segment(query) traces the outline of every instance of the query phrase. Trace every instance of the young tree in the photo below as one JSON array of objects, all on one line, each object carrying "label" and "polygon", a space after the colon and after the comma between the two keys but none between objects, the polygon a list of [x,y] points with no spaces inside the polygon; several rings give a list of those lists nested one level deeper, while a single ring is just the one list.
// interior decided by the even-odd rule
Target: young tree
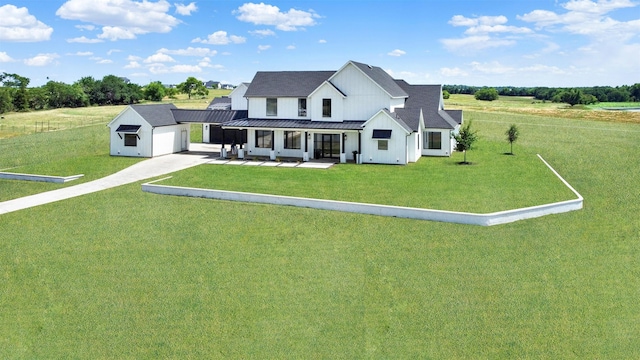
[{"label": "young tree", "polygon": [[188,77],[185,82],[182,83],[177,86],[178,90],[182,93],[187,94],[189,99],[191,98],[192,93],[197,92],[201,91],[200,90],[199,88],[204,88],[204,86],[201,81],[197,79],[194,77]]},{"label": "young tree", "polygon": [[573,107],[575,105],[580,103],[582,99],[583,95],[582,91],[577,89],[570,89],[572,90],[565,91],[560,94],[560,100],[563,102],[568,104]]},{"label": "young tree", "polygon": [[471,130],[471,120],[465,125],[463,126],[457,134],[453,134],[453,138],[455,139],[456,143],[456,150],[464,153],[464,160],[461,164],[468,164],[466,157],[466,151],[471,150],[473,145],[477,140],[477,131]]},{"label": "young tree", "polygon": [[513,155],[513,142],[514,142],[518,139],[519,135],[519,131],[516,126],[515,124],[512,124],[506,132],[508,142],[510,143],[511,149],[510,154]]}]

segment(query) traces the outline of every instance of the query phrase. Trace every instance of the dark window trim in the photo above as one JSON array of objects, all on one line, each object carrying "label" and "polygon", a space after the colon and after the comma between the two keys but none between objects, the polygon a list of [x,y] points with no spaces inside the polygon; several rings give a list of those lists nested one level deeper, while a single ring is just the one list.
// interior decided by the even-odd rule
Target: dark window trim
[{"label": "dark window trim", "polygon": [[332,102],[330,98],[326,99],[322,99],[322,117],[331,117],[332,115]]},{"label": "dark window trim", "polygon": [[384,129],[374,129],[373,131],[372,138],[377,139],[390,139],[391,137],[392,130]]}]

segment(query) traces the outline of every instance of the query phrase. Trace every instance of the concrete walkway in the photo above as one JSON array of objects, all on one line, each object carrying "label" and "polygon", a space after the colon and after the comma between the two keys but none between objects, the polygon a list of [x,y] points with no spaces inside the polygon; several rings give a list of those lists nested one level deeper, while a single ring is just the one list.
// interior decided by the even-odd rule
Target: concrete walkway
[{"label": "concrete walkway", "polygon": [[116,173],[103,178],[77,185],[6,201],[0,203],[0,215],[28,208],[63,200],[135,182],[163,175],[207,163],[213,159],[212,153],[182,153],[162,156],[145,160],[138,163]]}]

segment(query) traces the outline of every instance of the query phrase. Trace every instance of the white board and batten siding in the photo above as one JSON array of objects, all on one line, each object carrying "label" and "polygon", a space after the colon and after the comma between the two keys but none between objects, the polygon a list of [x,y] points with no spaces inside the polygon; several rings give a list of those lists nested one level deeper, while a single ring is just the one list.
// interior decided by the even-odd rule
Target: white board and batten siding
[{"label": "white board and batten siding", "polygon": [[[329,121],[340,122],[346,119],[344,116],[344,109],[345,97],[332,86],[329,83],[325,82],[312,93],[308,101],[308,105],[311,107],[307,110],[311,117],[312,121]],[[323,103],[324,99],[331,99],[331,116],[327,117],[323,116]]]},{"label": "white board and batten siding", "polygon": [[[446,129],[425,129],[421,135],[422,148],[421,153],[425,156],[450,156],[453,150],[454,141],[451,137],[451,131]],[[440,149],[429,149],[430,146],[428,136],[428,132],[439,132],[441,135],[441,145]]]},{"label": "white board and batten siding", "polygon": [[247,100],[244,96],[248,88],[245,83],[241,83],[229,94],[229,98],[231,98],[231,110],[248,110],[248,104]]},{"label": "white board and batten siding", "polygon": [[398,107],[404,106],[404,98],[392,98],[382,89],[353,65],[349,64],[338,72],[331,78],[331,82],[339,89],[346,94],[344,105],[343,116],[344,120],[359,120],[368,119],[382,108],[387,108],[391,111]]},{"label": "white board and batten siding", "polygon": [[[361,135],[362,147],[362,163],[399,164],[404,165],[408,163],[408,137],[409,133],[384,111],[380,111],[366,123]],[[373,134],[374,130],[391,130],[391,135],[389,139],[374,139]],[[381,140],[387,140],[387,150],[378,150],[378,142]]]},{"label": "white board and batten siding", "polygon": [[153,129],[153,156],[165,155],[189,150],[190,124],[179,124],[169,126],[157,127]]},{"label": "white board and batten siding", "polygon": [[[138,113],[128,106],[123,112],[116,117],[109,125],[110,129],[110,154],[114,156],[147,157],[152,157],[152,126],[144,120]],[[141,126],[137,134],[139,138],[137,142],[136,146],[125,146],[124,133],[117,133],[116,131],[120,125],[137,125]]]}]

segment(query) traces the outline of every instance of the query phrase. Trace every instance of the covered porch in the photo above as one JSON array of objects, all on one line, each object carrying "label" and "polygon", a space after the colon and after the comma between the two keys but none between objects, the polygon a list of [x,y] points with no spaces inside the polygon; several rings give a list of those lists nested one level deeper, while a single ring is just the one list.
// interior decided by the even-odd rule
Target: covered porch
[{"label": "covered porch", "polygon": [[227,122],[222,125],[223,130],[237,130],[246,131],[248,141],[244,144],[238,144],[238,157],[267,157],[271,160],[287,158],[301,159],[302,161],[319,160],[325,160],[346,163],[347,161],[359,163],[361,150],[361,134],[363,121],[325,122],[320,122],[304,120],[260,119],[243,119]]}]

